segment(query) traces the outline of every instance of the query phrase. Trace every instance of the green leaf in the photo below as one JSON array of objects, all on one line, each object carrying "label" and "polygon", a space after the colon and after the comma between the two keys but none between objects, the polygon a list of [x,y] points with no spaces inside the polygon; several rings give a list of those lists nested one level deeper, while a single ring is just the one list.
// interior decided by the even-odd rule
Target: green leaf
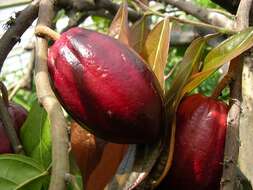
[{"label": "green leaf", "polygon": [[2,154],[4,155],[0,155],[0,189],[7,190],[40,190],[42,186],[42,182],[44,181],[45,176],[49,175],[48,174],[47,170],[46,170],[37,162],[31,158],[22,155],[10,154]]},{"label": "green leaf", "polygon": [[238,33],[232,36],[220,44],[212,50],[209,52],[204,61],[202,72],[193,75],[191,80],[185,87],[184,92],[189,92],[200,84],[205,80],[220,67],[224,64],[228,62],[242,53],[251,47],[252,47],[253,43],[253,28],[251,27],[250,27],[241,32]]},{"label": "green leaf", "polygon": [[182,91],[184,87],[187,83],[188,82],[194,68],[196,68],[200,63],[203,58],[203,51],[206,44],[206,39],[204,36],[193,41],[186,51],[181,64],[180,65],[178,69],[178,71],[172,83],[172,85],[170,89],[166,94],[166,104],[172,106],[172,107],[177,105],[182,97],[184,95]]},{"label": "green leaf", "polygon": [[32,92],[21,89],[17,92],[17,93],[13,98],[12,100],[17,103],[19,104],[28,110],[30,109],[32,104],[36,98],[36,94],[34,90],[32,90]]},{"label": "green leaf", "polygon": [[124,0],[124,1],[121,5],[110,26],[108,35],[113,37],[117,39],[123,43],[127,45],[129,45],[129,33],[128,16],[128,6],[127,1]]},{"label": "green leaf", "polygon": [[253,43],[253,28],[251,27],[252,28],[247,28],[247,29],[232,36],[220,44],[208,53],[208,54],[205,59],[204,64],[203,71],[209,70],[211,69],[215,70],[227,62],[231,60],[239,55],[243,52],[252,47]]},{"label": "green leaf", "polygon": [[130,33],[129,38],[130,36],[130,42],[129,42],[131,47],[138,53],[142,53],[144,46],[145,38],[146,40],[149,31],[148,26],[148,17],[149,16],[145,15],[143,17],[133,24],[131,28],[130,29]]},{"label": "green leaf", "polygon": [[164,70],[167,63],[168,54],[170,37],[170,33],[172,25],[169,20],[169,18],[166,18],[160,22],[151,30],[146,39],[142,55],[143,55],[143,57],[147,62],[148,63],[158,79],[158,80],[163,89],[164,87]]},{"label": "green leaf", "polygon": [[51,152],[52,144],[51,139],[50,126],[46,111],[45,112],[44,108],[39,105],[37,101],[34,101],[34,102],[30,111],[27,119],[22,127],[20,137],[21,135],[21,139],[25,152],[30,156],[42,164],[44,167],[48,167],[51,162]]}]

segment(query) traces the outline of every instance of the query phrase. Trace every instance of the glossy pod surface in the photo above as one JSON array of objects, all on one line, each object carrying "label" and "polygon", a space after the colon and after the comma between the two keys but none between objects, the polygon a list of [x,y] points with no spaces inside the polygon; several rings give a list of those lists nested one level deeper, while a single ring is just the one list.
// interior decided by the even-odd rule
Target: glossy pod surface
[{"label": "glossy pod surface", "polygon": [[167,176],[163,181],[160,187],[161,190],[171,189],[178,190],[184,189],[191,190],[218,190],[219,188],[220,180],[222,172],[222,165],[223,159],[227,116],[228,110],[228,106],[220,101],[197,94],[184,98],[179,107],[177,113],[177,123],[175,145],[175,149],[172,167]]},{"label": "glossy pod surface", "polygon": [[[14,103],[10,103],[8,109],[9,113],[13,120],[14,126],[18,135],[19,135],[20,129],[22,126],[27,117],[27,111],[22,107],[21,106]],[[4,128],[2,121],[0,119],[0,154],[5,153],[13,153],[13,150],[10,142]]]},{"label": "glossy pod surface", "polygon": [[61,38],[55,42],[49,50],[48,59],[49,72],[51,76],[52,82],[55,92],[63,106],[72,117],[82,126],[87,126],[88,130],[108,141],[119,143],[147,143],[156,141],[160,135],[163,122],[163,105],[160,87],[155,76],[147,67],[142,59],[130,49],[116,40],[108,36],[96,32],[78,28],[73,28],[62,34]]}]

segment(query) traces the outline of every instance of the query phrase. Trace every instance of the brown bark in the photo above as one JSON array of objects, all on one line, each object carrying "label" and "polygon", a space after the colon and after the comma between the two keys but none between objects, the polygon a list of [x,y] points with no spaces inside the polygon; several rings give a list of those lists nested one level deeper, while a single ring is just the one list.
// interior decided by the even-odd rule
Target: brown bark
[{"label": "brown bark", "polygon": [[239,162],[239,166],[244,175],[251,181],[252,184],[253,180],[253,150],[252,152],[253,144],[253,137],[252,139],[253,131],[253,97],[252,99],[253,91],[253,50],[252,48],[249,52],[249,56],[245,59],[243,71],[242,82],[242,97],[243,95],[242,104],[242,112],[240,122],[240,145]]},{"label": "brown bark", "polygon": [[[67,124],[64,117],[62,109],[60,104],[56,98],[51,88],[49,80],[47,65],[47,61],[48,41],[38,36],[36,40],[35,73],[35,80],[37,95],[39,101],[47,111],[49,119],[51,125],[52,141],[52,169],[49,190],[66,190],[66,185],[65,176],[69,171],[69,157],[68,152],[69,144],[67,130]],[[52,0],[41,0],[39,8],[38,19],[37,25],[43,25],[49,27],[52,23],[53,18],[54,14],[54,6],[56,1]]]}]

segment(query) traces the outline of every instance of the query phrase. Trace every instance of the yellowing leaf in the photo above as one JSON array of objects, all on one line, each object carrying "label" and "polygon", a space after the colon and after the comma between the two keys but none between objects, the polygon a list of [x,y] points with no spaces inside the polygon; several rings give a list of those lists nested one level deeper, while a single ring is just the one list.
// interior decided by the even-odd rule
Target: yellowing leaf
[{"label": "yellowing leaf", "polygon": [[151,68],[154,72],[159,81],[161,86],[164,88],[164,71],[167,61],[169,47],[170,35],[171,28],[172,24],[169,22],[169,18],[165,18],[165,19],[158,23],[148,35],[144,45],[143,54],[142,52],[143,57],[147,62],[150,66]]},{"label": "yellowing leaf", "polygon": [[183,95],[184,94],[188,92],[190,92],[200,84],[211,75],[214,71],[215,70],[212,69],[208,70],[197,73],[190,78],[192,78],[189,83],[186,83],[188,84],[184,87],[183,91]]},{"label": "yellowing leaf", "polygon": [[128,6],[126,1],[124,1],[121,5],[110,26],[109,30],[108,35],[113,37],[117,39],[123,43],[127,45],[129,45],[129,33],[128,16]]},{"label": "yellowing leaf", "polygon": [[130,33],[129,38],[130,36],[130,42],[129,40],[130,45],[137,53],[141,53],[143,50],[145,40],[147,37],[149,31],[148,26],[148,16],[144,15],[141,19],[134,23],[130,29]]},{"label": "yellowing leaf", "polygon": [[228,62],[242,53],[248,49],[253,46],[253,28],[251,27],[250,27],[239,33],[232,36],[219,45],[215,48],[209,52],[204,61],[202,72],[196,74],[192,76],[190,81],[184,88],[183,92],[186,93],[191,91],[199,85],[221,66],[227,62]]}]

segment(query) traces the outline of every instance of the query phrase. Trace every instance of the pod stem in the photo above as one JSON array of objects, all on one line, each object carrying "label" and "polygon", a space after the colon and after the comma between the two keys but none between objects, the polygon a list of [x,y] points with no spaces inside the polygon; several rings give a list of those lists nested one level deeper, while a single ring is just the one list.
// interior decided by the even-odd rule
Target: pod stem
[{"label": "pod stem", "polygon": [[220,95],[223,89],[232,81],[234,77],[234,73],[227,73],[219,83],[215,89],[214,90],[211,96],[212,98],[217,99]]},{"label": "pod stem", "polygon": [[44,25],[38,25],[35,29],[35,35],[42,37],[46,37],[53,40],[54,41],[58,40],[60,38],[60,34],[56,32],[50,28]]},{"label": "pod stem", "polygon": [[236,75],[237,75],[238,71],[238,62],[240,62],[241,57],[239,56],[231,60],[229,67],[228,73],[226,74],[214,90],[212,96],[210,97],[217,99],[220,95],[223,89],[227,86],[234,80]]}]

